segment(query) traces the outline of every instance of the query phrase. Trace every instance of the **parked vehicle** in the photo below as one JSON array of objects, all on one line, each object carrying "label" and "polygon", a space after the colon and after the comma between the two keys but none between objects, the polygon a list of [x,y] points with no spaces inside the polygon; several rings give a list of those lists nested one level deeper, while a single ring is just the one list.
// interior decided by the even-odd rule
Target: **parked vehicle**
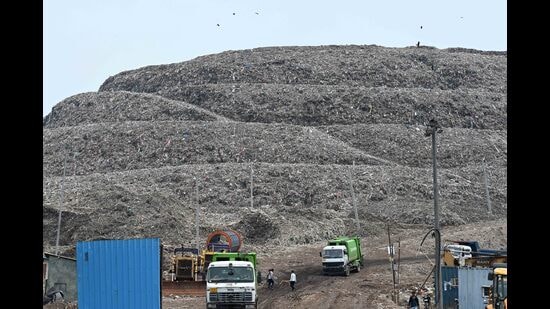
[{"label": "parked vehicle", "polygon": [[479,241],[453,241],[459,245],[469,246],[471,248],[471,252],[473,257],[484,256],[506,256],[507,254],[507,250],[501,250],[491,249],[481,248],[478,242]]},{"label": "parked vehicle", "polygon": [[505,250],[488,249],[480,248],[478,241],[451,241],[456,244],[448,245],[444,248],[443,260],[444,266],[459,266],[459,256],[464,254],[465,266],[472,267],[492,267],[493,264],[500,263],[507,263],[507,251]]}]

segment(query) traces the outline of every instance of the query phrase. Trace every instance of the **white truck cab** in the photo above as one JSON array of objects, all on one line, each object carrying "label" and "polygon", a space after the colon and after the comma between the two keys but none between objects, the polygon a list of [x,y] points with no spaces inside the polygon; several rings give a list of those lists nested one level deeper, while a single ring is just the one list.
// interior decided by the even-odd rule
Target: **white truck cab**
[{"label": "white truck cab", "polygon": [[207,308],[224,308],[228,306],[246,308],[257,308],[258,299],[257,294],[257,277],[253,262],[243,261],[217,261],[209,263],[206,279],[207,284],[206,289],[206,294]]},{"label": "white truck cab", "polygon": [[335,245],[333,246],[325,246],[322,251],[322,259],[323,271],[326,273],[339,273],[343,271],[348,263],[348,257],[347,253],[346,246],[340,245]]}]

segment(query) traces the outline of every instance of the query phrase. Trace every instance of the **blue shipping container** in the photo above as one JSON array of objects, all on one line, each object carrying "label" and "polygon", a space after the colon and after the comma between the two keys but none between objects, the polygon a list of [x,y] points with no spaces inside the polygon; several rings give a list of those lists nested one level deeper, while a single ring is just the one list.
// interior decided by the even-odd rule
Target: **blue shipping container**
[{"label": "blue shipping container", "polygon": [[487,275],[491,269],[487,268],[467,267],[454,267],[442,266],[442,279],[443,287],[442,291],[443,309],[465,308],[472,309],[484,309],[487,298],[487,292],[492,283],[491,281],[487,280]]},{"label": "blue shipping container", "polygon": [[485,305],[484,299],[486,299],[484,290],[493,284],[486,278],[491,268],[459,268],[458,273],[458,278],[460,286],[459,289],[459,308],[484,309]]},{"label": "blue shipping container", "polygon": [[445,309],[452,309],[457,308],[458,298],[459,298],[458,273],[458,268],[456,267],[443,266],[441,267],[442,291],[442,307]]},{"label": "blue shipping container", "polygon": [[79,309],[150,309],[161,308],[161,250],[160,239],[156,238],[152,239],[102,240],[77,243],[77,273],[78,305]]}]

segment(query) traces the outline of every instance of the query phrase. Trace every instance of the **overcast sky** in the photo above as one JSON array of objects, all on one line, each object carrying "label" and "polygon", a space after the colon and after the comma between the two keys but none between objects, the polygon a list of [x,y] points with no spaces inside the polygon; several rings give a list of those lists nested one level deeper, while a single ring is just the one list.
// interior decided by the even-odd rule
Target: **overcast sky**
[{"label": "overcast sky", "polygon": [[50,113],[53,106],[69,96],[97,90],[105,79],[120,72],[151,65],[181,62],[205,55],[225,51],[271,46],[359,45],[377,45],[389,47],[402,47],[415,45],[419,40],[421,44],[440,48],[459,47],[498,51],[507,51],[507,5],[505,0],[341,0],[274,0],[270,1],[248,0],[49,0],[43,2],[43,115]]}]

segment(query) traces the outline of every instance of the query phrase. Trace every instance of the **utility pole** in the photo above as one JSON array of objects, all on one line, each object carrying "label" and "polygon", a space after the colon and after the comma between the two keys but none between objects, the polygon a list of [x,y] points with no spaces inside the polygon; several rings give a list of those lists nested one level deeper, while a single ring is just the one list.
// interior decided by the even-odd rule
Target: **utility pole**
[{"label": "utility pole", "polygon": [[56,238],[56,256],[59,256],[59,248],[60,228],[62,215],[62,211],[64,200],[64,184],[66,172],[66,160],[67,156],[65,151],[64,155],[63,172],[63,176],[61,184],[60,201],[59,209],[58,214],[57,233]]},{"label": "utility pole", "polygon": [[[426,137],[431,136],[432,138],[432,151],[433,173],[434,208],[434,230],[440,235],[439,213],[438,195],[436,154],[436,133],[441,133],[442,131],[441,127],[433,117],[427,125],[425,135]],[[435,258],[436,260],[434,276],[435,293],[435,303],[438,309],[442,309],[441,284],[441,266],[440,237],[436,237],[435,254]]]},{"label": "utility pole", "polygon": [[398,299],[396,291],[396,281],[395,272],[394,253],[394,246],[391,242],[390,231],[390,227],[388,222],[387,226],[388,238],[388,251],[390,258],[393,282],[393,295],[394,295],[396,299],[395,298],[396,303],[398,303]]},{"label": "utility pole", "polygon": [[400,237],[398,240],[398,250],[397,267],[397,285],[401,284],[400,283]]},{"label": "utility pole", "polygon": [[353,160],[352,168],[349,172],[350,181],[352,197],[352,200],[354,208],[354,213],[356,222],[357,230],[357,236],[359,236],[360,232],[360,225],[359,221],[358,212],[357,208],[355,195],[353,183],[353,176],[352,172],[354,169],[354,167],[355,165]]},{"label": "utility pole", "polygon": [[198,181],[195,181],[195,185],[196,205],[196,246],[198,254],[200,254],[199,234],[199,198],[198,185]]},{"label": "utility pole", "polygon": [[486,167],[485,158],[483,161],[483,175],[485,188],[487,200],[487,206],[489,215],[492,215],[492,210],[490,196],[489,191],[489,187],[488,180],[486,172]]},{"label": "utility pole", "polygon": [[76,174],[76,166],[77,168],[76,159],[76,154],[78,153],[74,152],[73,155],[73,162],[74,166],[73,171],[73,178]]},{"label": "utility pole", "polygon": [[250,206],[252,210],[253,208],[253,168],[251,164],[250,169]]}]

